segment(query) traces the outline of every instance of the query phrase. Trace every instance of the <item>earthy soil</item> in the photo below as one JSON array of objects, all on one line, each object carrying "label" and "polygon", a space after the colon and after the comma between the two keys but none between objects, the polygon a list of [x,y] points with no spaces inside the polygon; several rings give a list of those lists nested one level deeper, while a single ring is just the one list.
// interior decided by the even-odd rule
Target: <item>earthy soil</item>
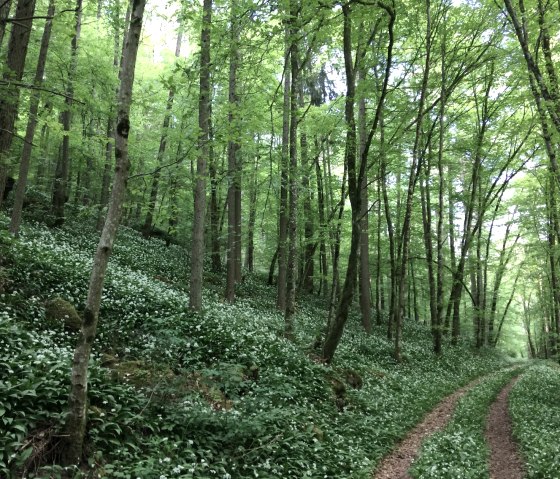
[{"label": "earthy soil", "polygon": [[444,399],[424,418],[422,422],[412,429],[393,451],[393,452],[384,458],[379,465],[373,478],[376,479],[411,479],[407,472],[414,460],[417,456],[421,445],[424,439],[446,426],[452,415],[458,401],[467,391],[480,382],[480,378],[459,389]]},{"label": "earthy soil", "polygon": [[511,422],[508,411],[508,397],[511,390],[517,380],[517,377],[505,388],[501,391],[496,400],[492,405],[487,416],[486,437],[490,448],[491,454],[489,467],[490,471],[490,479],[522,479],[524,476],[524,464],[521,460],[517,446],[513,439]]}]

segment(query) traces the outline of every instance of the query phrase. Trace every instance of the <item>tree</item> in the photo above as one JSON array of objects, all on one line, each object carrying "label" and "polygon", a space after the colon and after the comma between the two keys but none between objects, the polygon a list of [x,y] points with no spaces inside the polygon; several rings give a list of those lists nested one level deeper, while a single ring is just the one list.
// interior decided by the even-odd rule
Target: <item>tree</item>
[{"label": "tree", "polygon": [[241,280],[241,182],[241,154],[240,133],[239,100],[237,80],[237,75],[240,59],[238,41],[241,31],[238,18],[238,14],[232,1],[230,17],[230,52],[228,96],[229,107],[228,118],[229,134],[230,138],[228,142],[228,176],[229,180],[228,199],[228,242],[227,257],[226,300],[231,303],[235,300],[235,284]]},{"label": "tree", "polygon": [[75,27],[72,37],[71,44],[71,60],[66,80],[65,97],[65,107],[60,116],[62,126],[64,131],[59,159],[56,170],[53,194],[53,201],[52,208],[55,219],[55,226],[61,226],[65,220],[65,205],[68,200],[68,178],[70,163],[70,135],[72,115],[72,108],[74,100],[74,84],[77,66],[78,46],[80,36],[82,17],[82,0],[76,0]]},{"label": "tree", "polygon": [[[14,235],[18,235],[20,225],[28,174],[35,131],[38,119],[40,96],[39,91],[34,91],[31,97],[31,103],[29,109],[29,115],[20,164],[17,186],[15,190],[15,195],[10,227],[10,232]],[[54,16],[55,8],[54,0],[49,0],[49,4],[43,33],[34,82],[35,88],[40,88],[42,84],[44,75],[52,28],[52,17]]]},{"label": "tree", "polygon": [[[157,167],[153,175],[148,208],[143,227],[143,233],[144,237],[149,237],[153,226],[153,216],[158,196],[159,184],[161,173],[161,169],[167,145],[168,130],[170,123],[175,93],[175,85],[171,78],[171,85],[169,89],[165,112],[162,127],[162,131],[158,150],[156,163]],[[181,25],[179,25],[175,51],[175,58],[178,59],[180,55],[182,39],[182,34]]]},{"label": "tree", "polygon": [[361,152],[359,166],[356,160],[357,155],[356,128],[354,116],[355,88],[355,73],[352,49],[352,32],[351,9],[349,5],[343,6],[344,31],[343,36],[343,45],[346,80],[345,118],[347,130],[346,135],[345,162],[348,169],[348,190],[352,211],[352,230],[348,264],[343,289],[335,316],[328,331],[324,342],[322,355],[326,362],[331,362],[342,335],[345,324],[347,320],[350,306],[353,298],[357,273],[359,240],[361,235],[360,218],[363,180],[367,167],[369,150],[373,138],[377,130],[388,89],[389,75],[391,71],[394,40],[393,31],[395,20],[395,12],[394,7],[380,3],[379,7],[384,10],[388,18],[388,45],[383,83],[377,104],[374,118]]},{"label": "tree", "polygon": [[196,183],[194,197],[194,220],[192,232],[191,265],[190,287],[189,292],[190,308],[196,311],[200,311],[202,307],[202,295],[204,250],[204,234],[206,210],[206,180],[210,143],[210,103],[211,99],[210,70],[211,66],[210,62],[212,5],[212,0],[204,0],[202,15],[200,64],[200,83],[198,125],[199,126],[197,167],[196,172]]},{"label": "tree", "polygon": [[7,158],[14,136],[14,127],[19,103],[20,89],[16,84],[21,81],[27,53],[35,6],[35,0],[18,0],[15,16],[8,46],[8,51],[5,70],[2,77],[3,91],[0,101],[0,207],[2,204],[9,166]]},{"label": "tree", "polygon": [[104,280],[109,258],[112,251],[121,216],[130,165],[128,154],[128,140],[130,129],[130,110],[135,68],[144,11],[146,0],[132,0],[130,24],[124,47],[120,86],[117,100],[118,106],[115,152],[116,166],[109,209],[94,258],[80,337],[74,353],[69,401],[69,410],[66,422],[66,435],[62,456],[63,463],[67,465],[80,463],[82,458],[84,436],[86,431],[87,408],[88,368],[92,345],[95,339]]}]

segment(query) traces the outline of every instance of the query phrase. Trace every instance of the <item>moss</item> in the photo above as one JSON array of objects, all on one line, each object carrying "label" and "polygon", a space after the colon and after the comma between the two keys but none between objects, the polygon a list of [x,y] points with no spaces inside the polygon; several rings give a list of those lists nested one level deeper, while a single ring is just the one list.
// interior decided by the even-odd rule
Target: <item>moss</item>
[{"label": "moss", "polygon": [[45,305],[45,316],[47,325],[55,327],[61,323],[64,325],[65,329],[76,332],[81,330],[82,321],[79,315],[73,305],[64,299],[58,297],[47,301]]},{"label": "moss", "polygon": [[105,362],[104,366],[111,369],[113,379],[127,382],[138,387],[156,384],[165,379],[169,380],[176,376],[171,369],[158,365],[151,365],[139,360],[131,360],[119,362],[117,358],[109,355],[104,355]]}]

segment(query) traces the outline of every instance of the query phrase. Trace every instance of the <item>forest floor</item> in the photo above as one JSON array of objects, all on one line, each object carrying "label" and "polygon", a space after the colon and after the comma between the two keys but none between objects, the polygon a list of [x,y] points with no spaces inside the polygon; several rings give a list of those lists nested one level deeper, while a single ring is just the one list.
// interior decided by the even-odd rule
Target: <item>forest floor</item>
[{"label": "forest floor", "polygon": [[[403,335],[406,362],[396,363],[393,358],[393,342],[387,338],[386,315],[379,317],[370,336],[363,334],[358,311],[353,309],[333,364],[328,367],[316,361],[309,348],[326,321],[325,298],[314,295],[301,295],[295,319],[295,341],[283,338],[284,316],[276,312],[276,290],[261,275],[248,273],[236,291],[237,301],[233,306],[223,303],[224,277],[206,270],[203,315],[186,312],[189,252],[175,244],[168,248],[159,239],[146,240],[131,228],[122,228],[109,265],[99,327],[90,367],[87,450],[88,467],[72,470],[73,479],[125,478],[230,479],[360,479],[375,478],[456,479],[489,479],[490,453],[486,431],[489,412],[493,418],[488,430],[510,439],[511,429],[500,430],[496,424],[508,424],[508,410],[529,477],[536,479],[560,479],[560,443],[549,439],[560,436],[560,370],[546,361],[518,361],[492,349],[474,350],[467,336],[454,347],[446,337],[443,356],[433,356],[431,329],[421,322],[405,321]],[[66,320],[52,316],[52,305],[65,301],[81,312],[98,235],[92,225],[76,220],[59,229],[49,229],[38,223],[24,224],[18,240],[7,234],[7,218],[0,213],[0,430],[0,479],[61,477],[70,472],[58,466],[46,445],[63,432],[71,365],[76,335]],[[509,479],[515,479],[522,466],[506,457],[504,466],[494,466]],[[499,395],[522,369],[523,374],[507,394]],[[516,450],[500,443],[499,450]]]},{"label": "forest floor", "polygon": [[[459,400],[469,391],[485,378],[480,377],[460,388],[442,400],[417,426],[413,428],[391,453],[381,461],[372,479],[412,479],[409,470],[415,460],[421,453],[422,444],[428,437],[445,428],[450,421]],[[519,378],[518,375],[501,391],[491,406],[486,419],[485,437],[490,449],[489,465],[490,479],[523,479],[525,471],[525,467],[518,450],[518,447],[513,437],[511,420],[508,410],[508,398],[511,390]]]}]

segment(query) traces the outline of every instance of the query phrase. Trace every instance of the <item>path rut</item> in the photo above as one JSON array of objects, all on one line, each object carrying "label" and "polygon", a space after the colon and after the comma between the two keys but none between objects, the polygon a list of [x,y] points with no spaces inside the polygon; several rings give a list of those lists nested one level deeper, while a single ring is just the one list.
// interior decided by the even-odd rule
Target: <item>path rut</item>
[{"label": "path rut", "polygon": [[426,416],[421,423],[414,427],[392,452],[382,460],[372,479],[411,479],[407,472],[419,452],[420,447],[424,439],[446,426],[452,415],[458,400],[470,389],[480,382],[484,378],[478,378],[445,398]]}]

